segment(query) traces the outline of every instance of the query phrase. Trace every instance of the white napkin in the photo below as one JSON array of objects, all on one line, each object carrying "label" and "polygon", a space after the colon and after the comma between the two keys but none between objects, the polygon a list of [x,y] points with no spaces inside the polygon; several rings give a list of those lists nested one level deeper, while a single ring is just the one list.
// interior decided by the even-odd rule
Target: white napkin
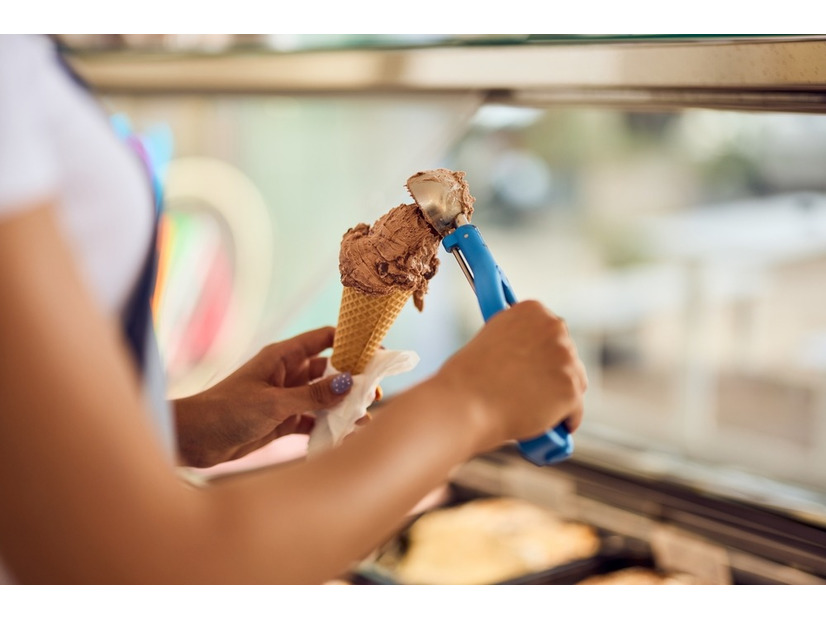
[{"label": "white napkin", "polygon": [[[353,376],[352,388],[343,401],[333,408],[316,412],[316,420],[314,428],[309,437],[308,446],[308,458],[340,443],[355,427],[357,420],[361,418],[375,399],[376,389],[384,377],[401,374],[414,368],[419,362],[419,356],[413,351],[379,349],[367,365],[363,373]],[[340,373],[329,362],[322,378]]]}]

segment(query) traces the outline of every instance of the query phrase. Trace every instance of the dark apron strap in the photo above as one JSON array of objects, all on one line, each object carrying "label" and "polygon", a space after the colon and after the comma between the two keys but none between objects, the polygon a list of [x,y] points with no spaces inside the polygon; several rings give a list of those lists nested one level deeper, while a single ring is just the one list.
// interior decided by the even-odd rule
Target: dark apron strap
[{"label": "dark apron strap", "polygon": [[[131,349],[137,367],[141,372],[145,369],[147,333],[153,324],[151,309],[151,300],[154,293],[157,267],[157,234],[162,202],[160,185],[154,177],[149,156],[140,140],[134,136],[127,136],[125,141],[140,161],[144,170],[148,176],[154,198],[153,226],[150,245],[138,282],[129,299],[122,318],[122,329]],[[84,91],[91,92],[89,85],[71,66],[64,57],[64,49],[59,39],[53,36],[58,62],[68,76]]]},{"label": "dark apron strap", "polygon": [[[123,327],[125,336],[130,344],[137,367],[141,370],[145,367],[147,332],[153,325],[151,302],[155,288],[158,259],[157,242],[161,197],[157,191],[157,184],[153,183],[153,189],[156,207],[154,211],[154,218],[150,246],[139,280],[132,294],[123,316]],[[152,175],[150,163],[143,147],[136,138],[128,140],[144,163],[147,174]]]}]

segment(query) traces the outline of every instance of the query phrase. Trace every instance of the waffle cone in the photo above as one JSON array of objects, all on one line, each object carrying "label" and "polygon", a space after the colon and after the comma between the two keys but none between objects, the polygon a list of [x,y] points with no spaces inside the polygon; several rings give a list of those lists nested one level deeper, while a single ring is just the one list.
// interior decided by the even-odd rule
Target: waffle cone
[{"label": "waffle cone", "polygon": [[343,287],[338,320],[331,359],[332,364],[338,371],[348,371],[355,375],[361,373],[378,349],[387,333],[411,295],[410,291],[395,291],[385,295],[371,296],[349,287]]}]

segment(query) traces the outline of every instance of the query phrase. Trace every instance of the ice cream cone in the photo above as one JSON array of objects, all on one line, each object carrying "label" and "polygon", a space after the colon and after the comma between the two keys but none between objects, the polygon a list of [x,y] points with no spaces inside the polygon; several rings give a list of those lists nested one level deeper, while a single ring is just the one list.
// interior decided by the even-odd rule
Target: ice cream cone
[{"label": "ice cream cone", "polygon": [[348,371],[355,375],[361,373],[380,346],[387,333],[411,295],[411,291],[393,291],[385,295],[367,295],[353,288],[345,286],[342,292],[338,321],[331,360],[332,365],[339,371]]}]

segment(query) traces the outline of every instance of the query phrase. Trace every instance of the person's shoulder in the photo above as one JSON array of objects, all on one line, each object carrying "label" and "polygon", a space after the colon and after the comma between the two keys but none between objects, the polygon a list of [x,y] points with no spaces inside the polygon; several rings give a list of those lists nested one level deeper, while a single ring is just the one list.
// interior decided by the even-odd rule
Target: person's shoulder
[{"label": "person's shoulder", "polygon": [[53,46],[53,43],[49,37],[45,35],[33,34],[4,34],[0,36],[0,50],[3,54],[16,52],[25,53],[39,53],[38,50],[46,49]]},{"label": "person's shoulder", "polygon": [[7,66],[26,66],[48,57],[54,53],[54,43],[48,36],[31,34],[5,34],[0,36],[0,65]]},{"label": "person's shoulder", "polygon": [[8,100],[22,101],[20,98],[29,98],[46,76],[56,71],[58,58],[55,42],[46,35],[0,35],[0,98]]}]

